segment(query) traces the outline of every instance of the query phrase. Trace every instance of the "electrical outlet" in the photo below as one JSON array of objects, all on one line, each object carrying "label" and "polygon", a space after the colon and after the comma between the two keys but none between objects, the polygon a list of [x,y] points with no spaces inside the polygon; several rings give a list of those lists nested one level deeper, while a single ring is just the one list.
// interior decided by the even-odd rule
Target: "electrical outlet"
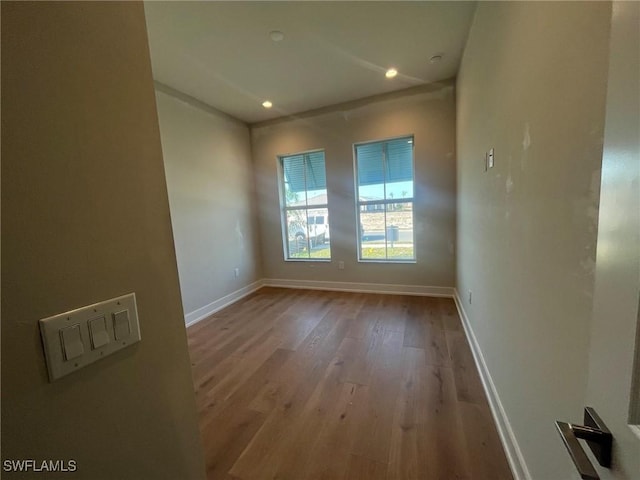
[{"label": "electrical outlet", "polygon": [[468,303],[471,304],[472,302],[472,291],[470,290],[468,290]]},{"label": "electrical outlet", "polygon": [[341,270],[343,270],[345,267],[344,261],[339,261],[338,264],[338,268]]},{"label": "electrical outlet", "polygon": [[236,278],[238,278],[240,273],[239,268],[236,267],[234,270],[235,279]]}]

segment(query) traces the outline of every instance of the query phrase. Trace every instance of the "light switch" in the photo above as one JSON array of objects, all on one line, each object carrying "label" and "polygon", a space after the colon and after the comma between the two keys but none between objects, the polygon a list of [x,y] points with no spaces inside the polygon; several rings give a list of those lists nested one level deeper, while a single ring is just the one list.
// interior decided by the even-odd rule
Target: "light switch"
[{"label": "light switch", "polygon": [[141,340],[135,293],[129,293],[124,295],[77,308],[39,320],[39,325],[49,378],[52,382],[73,373],[132,345]]},{"label": "light switch", "polygon": [[80,327],[78,324],[71,326],[59,330],[65,360],[70,360],[83,355],[84,351],[84,347],[81,336]]},{"label": "light switch", "polygon": [[112,314],[115,337],[116,340],[121,340],[125,338],[129,337],[130,333],[129,310],[123,310]]},{"label": "light switch", "polygon": [[105,345],[110,342],[109,332],[107,330],[106,320],[104,316],[89,320],[88,322],[91,341],[92,349],[96,349]]}]

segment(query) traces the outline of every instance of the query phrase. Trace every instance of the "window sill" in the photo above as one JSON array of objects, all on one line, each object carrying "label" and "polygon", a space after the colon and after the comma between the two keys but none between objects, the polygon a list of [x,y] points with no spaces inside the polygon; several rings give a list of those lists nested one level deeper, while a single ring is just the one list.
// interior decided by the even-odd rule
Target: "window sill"
[{"label": "window sill", "polygon": [[406,259],[408,260],[398,259],[358,259],[358,263],[371,263],[394,264],[416,264],[418,260],[412,259]]},{"label": "window sill", "polygon": [[331,263],[332,260],[329,258],[284,258],[285,262],[291,262],[295,263],[302,262],[325,263]]}]

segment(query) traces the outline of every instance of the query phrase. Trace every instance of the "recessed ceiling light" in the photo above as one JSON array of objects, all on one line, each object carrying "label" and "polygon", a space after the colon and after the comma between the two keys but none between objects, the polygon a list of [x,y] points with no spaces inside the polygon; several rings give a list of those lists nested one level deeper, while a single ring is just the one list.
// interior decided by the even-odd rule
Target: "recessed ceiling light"
[{"label": "recessed ceiling light", "polygon": [[441,61],[443,57],[443,55],[441,54],[436,54],[431,57],[429,61],[431,62],[429,63],[437,63]]},{"label": "recessed ceiling light", "polygon": [[398,73],[398,72],[395,68],[391,68],[386,71],[385,76],[388,78],[394,78]]},{"label": "recessed ceiling light", "polygon": [[272,41],[277,42],[279,42],[283,40],[284,38],[284,33],[280,31],[274,30],[269,33],[269,35]]},{"label": "recessed ceiling light", "polygon": [[271,101],[267,100],[265,100],[262,104],[263,107],[267,109],[271,108],[273,105]]}]

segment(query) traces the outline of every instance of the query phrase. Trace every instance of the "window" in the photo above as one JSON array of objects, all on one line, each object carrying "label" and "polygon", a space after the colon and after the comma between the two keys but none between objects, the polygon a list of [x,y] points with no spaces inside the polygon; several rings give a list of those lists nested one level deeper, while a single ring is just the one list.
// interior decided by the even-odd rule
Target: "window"
[{"label": "window", "polygon": [[413,199],[414,192],[413,175],[413,136],[389,140],[355,145],[356,188],[358,197],[357,208],[359,231],[359,260],[364,261],[405,262],[415,261]]},{"label": "window", "polygon": [[281,194],[283,241],[286,260],[327,260],[331,259],[329,221],[327,200],[325,159],[323,151],[310,152],[284,156],[279,157],[280,190]]}]

